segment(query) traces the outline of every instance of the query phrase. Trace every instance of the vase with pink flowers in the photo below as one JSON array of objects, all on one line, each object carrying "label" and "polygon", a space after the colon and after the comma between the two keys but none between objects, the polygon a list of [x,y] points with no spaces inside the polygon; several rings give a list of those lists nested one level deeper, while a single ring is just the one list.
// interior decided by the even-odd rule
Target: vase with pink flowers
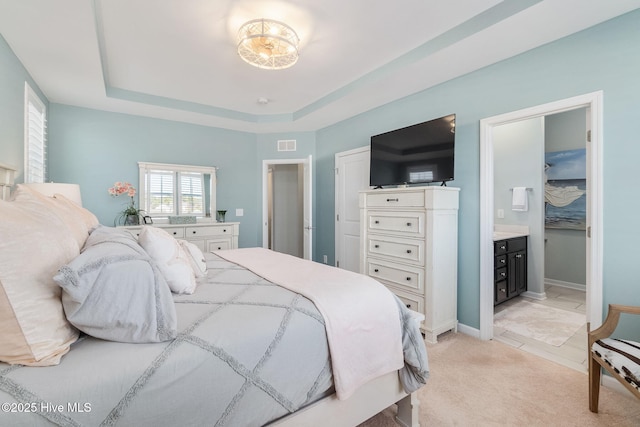
[{"label": "vase with pink flowers", "polygon": [[128,202],[125,208],[118,215],[114,221],[114,225],[139,225],[141,216],[142,210],[135,207],[135,202],[134,197],[136,194],[136,189],[129,182],[115,182],[113,187],[108,189],[108,193],[113,197],[117,197],[121,195],[126,195],[130,197],[130,202]]}]

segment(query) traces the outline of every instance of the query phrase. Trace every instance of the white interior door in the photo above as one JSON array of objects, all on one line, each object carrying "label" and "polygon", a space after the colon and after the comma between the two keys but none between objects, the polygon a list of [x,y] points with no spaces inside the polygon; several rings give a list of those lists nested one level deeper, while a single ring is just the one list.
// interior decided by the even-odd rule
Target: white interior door
[{"label": "white interior door", "polygon": [[370,147],[366,146],[358,149],[337,153],[335,157],[336,176],[335,183],[336,210],[335,227],[336,232],[335,241],[336,266],[350,271],[359,272],[360,266],[360,249],[359,240],[360,236],[359,191],[369,189]]},{"label": "white interior door", "polygon": [[305,259],[312,260],[313,254],[313,228],[314,230],[312,219],[312,193],[313,189],[312,172],[312,157],[310,154],[303,164],[303,215],[303,258]]}]

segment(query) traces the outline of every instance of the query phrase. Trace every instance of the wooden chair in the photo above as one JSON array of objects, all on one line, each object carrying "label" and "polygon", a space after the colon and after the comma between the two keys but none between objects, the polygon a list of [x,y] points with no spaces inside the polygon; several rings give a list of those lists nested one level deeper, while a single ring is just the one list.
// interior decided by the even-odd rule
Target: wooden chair
[{"label": "wooden chair", "polygon": [[[640,307],[610,304],[607,316],[601,327],[588,333],[589,369],[589,403],[590,411],[597,413],[598,409],[599,392],[601,376],[601,366],[605,369],[634,395],[640,399],[640,375],[637,375],[640,364],[640,343],[626,340],[617,340],[610,338],[617,326],[621,313],[626,313],[640,315]],[[630,371],[630,367],[635,370],[636,376]]]}]

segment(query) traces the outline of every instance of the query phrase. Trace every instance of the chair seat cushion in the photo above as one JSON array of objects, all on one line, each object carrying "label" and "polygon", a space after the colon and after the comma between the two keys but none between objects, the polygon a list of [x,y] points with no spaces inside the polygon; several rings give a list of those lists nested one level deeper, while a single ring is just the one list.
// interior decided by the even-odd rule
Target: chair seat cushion
[{"label": "chair seat cushion", "polygon": [[640,343],[632,341],[609,338],[605,338],[594,343],[591,350],[594,353],[612,367],[615,373],[640,392]]}]

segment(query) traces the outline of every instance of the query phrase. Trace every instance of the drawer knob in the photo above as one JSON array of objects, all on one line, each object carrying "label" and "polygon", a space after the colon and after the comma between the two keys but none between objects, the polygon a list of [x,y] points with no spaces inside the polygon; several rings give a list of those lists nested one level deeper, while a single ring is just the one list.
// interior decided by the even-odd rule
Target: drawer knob
[{"label": "drawer knob", "polygon": [[177,235],[177,232],[175,231],[174,230],[173,235]]},{"label": "drawer knob", "polygon": [[388,202],[397,202],[400,200],[397,198],[389,198],[385,200]]},{"label": "drawer knob", "polygon": [[374,221],[375,224],[379,224],[379,221],[377,220]]},{"label": "drawer knob", "polygon": [[506,250],[506,246],[505,245],[501,245],[503,246],[500,246],[501,251],[502,250]]},{"label": "drawer knob", "polygon": [[407,282],[408,281],[411,281],[411,277],[406,277]]},{"label": "drawer knob", "polygon": [[379,248],[379,245],[377,244],[373,246],[375,247],[373,248]]},{"label": "drawer knob", "polygon": [[522,255],[520,254],[516,254],[516,258],[522,258]]},{"label": "drawer knob", "polygon": [[503,259],[501,259],[500,262],[504,264],[507,262]]},{"label": "drawer knob", "polygon": [[406,224],[409,228],[410,226],[411,228],[412,224],[411,222],[407,222]]},{"label": "drawer knob", "polygon": [[411,304],[406,304],[406,307],[410,309],[411,308]]},{"label": "drawer knob", "polygon": [[501,291],[499,292],[506,293],[506,289],[504,288],[502,288],[498,290]]},{"label": "drawer knob", "polygon": [[406,252],[407,254],[411,254],[412,252],[412,250],[411,249],[407,249]]},{"label": "drawer knob", "polygon": [[192,230],[192,234],[196,234],[196,233],[195,229],[193,232]]},{"label": "drawer knob", "polygon": [[379,272],[379,269],[375,268],[377,269],[374,269],[374,272],[377,273]]},{"label": "drawer knob", "polygon": [[224,229],[223,228],[223,232],[226,232],[228,230]]},{"label": "drawer knob", "polygon": [[218,247],[218,250],[221,250],[221,247]]},{"label": "drawer knob", "polygon": [[506,277],[506,273],[505,272],[501,272],[500,274],[502,277]]}]

